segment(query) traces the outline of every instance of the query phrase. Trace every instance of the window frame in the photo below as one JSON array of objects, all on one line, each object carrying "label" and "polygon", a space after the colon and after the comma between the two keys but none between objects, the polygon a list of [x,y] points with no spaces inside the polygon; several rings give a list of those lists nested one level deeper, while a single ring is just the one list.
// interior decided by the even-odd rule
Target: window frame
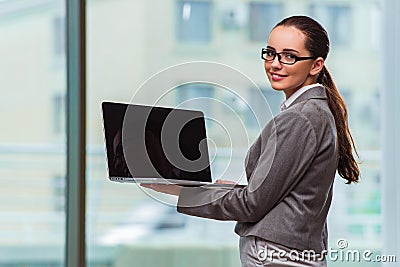
[{"label": "window frame", "polygon": [[[381,114],[382,130],[382,152],[381,156],[382,164],[382,205],[383,223],[382,227],[383,233],[383,251],[382,255],[391,255],[396,254],[399,258],[400,244],[400,230],[398,226],[400,223],[400,199],[396,192],[400,187],[400,169],[398,166],[398,161],[400,157],[400,143],[397,138],[400,134],[400,124],[395,122],[400,116],[400,108],[398,105],[400,98],[400,91],[395,89],[400,88],[400,82],[398,78],[399,68],[396,60],[400,58],[400,53],[392,48],[400,44],[400,20],[393,19],[400,11],[400,2],[393,0],[384,0],[382,3],[383,32],[381,37],[382,53],[380,68],[384,70],[382,74],[382,93],[381,102],[382,110]],[[382,263],[382,267],[391,266],[399,266],[399,264],[387,263]],[[385,60],[390,56],[393,60]]]},{"label": "window frame", "polygon": [[67,153],[66,184],[66,230],[65,267],[82,267],[86,266],[86,234],[85,227],[86,203],[85,199],[86,189],[86,84],[86,1],[82,0],[68,0],[66,3],[66,26],[67,58],[67,93],[66,97],[67,117]]}]

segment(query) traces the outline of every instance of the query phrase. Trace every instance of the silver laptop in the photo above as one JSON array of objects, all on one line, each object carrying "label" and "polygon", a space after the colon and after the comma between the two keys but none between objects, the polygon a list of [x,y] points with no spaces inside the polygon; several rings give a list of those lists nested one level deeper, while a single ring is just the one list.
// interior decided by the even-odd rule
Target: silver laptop
[{"label": "silver laptop", "polygon": [[201,111],[152,106],[138,105],[122,103],[102,102],[103,123],[109,180],[118,182],[176,184],[186,186],[234,187],[233,185],[213,184],[211,174],[204,115]]}]

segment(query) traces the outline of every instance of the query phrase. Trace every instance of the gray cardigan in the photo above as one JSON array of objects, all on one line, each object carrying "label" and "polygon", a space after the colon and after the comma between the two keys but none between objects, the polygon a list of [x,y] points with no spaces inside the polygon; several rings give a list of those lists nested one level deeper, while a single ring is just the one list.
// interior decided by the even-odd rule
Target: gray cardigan
[{"label": "gray cardigan", "polygon": [[235,232],[241,236],[253,235],[292,248],[300,250],[313,250],[318,253],[327,248],[327,229],[326,220],[332,197],[333,182],[338,164],[338,152],[336,144],[336,129],[333,116],[328,106],[325,89],[321,85],[308,90],[298,97],[287,109],[276,116],[267,124],[255,142],[250,148],[246,157],[245,166],[248,183],[247,187],[230,189],[184,188],[179,196],[177,208],[178,212],[191,215],[219,220],[232,220],[237,221]]}]

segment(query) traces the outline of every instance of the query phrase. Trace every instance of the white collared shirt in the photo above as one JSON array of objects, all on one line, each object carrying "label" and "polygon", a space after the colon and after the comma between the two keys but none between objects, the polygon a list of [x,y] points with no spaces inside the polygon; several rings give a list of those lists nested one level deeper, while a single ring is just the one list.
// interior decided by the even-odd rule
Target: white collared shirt
[{"label": "white collared shirt", "polygon": [[310,89],[319,86],[323,86],[319,83],[314,83],[316,84],[313,84],[306,86],[303,87],[294,92],[287,100],[282,103],[280,107],[281,111],[282,111],[291,105],[299,96],[305,92]]}]

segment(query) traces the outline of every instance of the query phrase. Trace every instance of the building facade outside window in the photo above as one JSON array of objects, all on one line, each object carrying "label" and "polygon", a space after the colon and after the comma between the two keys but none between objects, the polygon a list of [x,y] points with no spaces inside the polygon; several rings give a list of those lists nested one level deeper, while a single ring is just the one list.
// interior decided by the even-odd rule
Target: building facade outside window
[{"label": "building facade outside window", "polygon": [[348,45],[352,43],[353,26],[352,19],[352,9],[350,3],[344,4],[322,3],[316,3],[311,5],[310,10],[311,15],[321,22],[328,32],[332,45],[337,46],[344,46]]},{"label": "building facade outside window", "polygon": [[177,5],[176,36],[178,41],[182,43],[189,44],[206,44],[211,42],[213,34],[212,33],[212,22],[213,17],[212,15],[213,7],[212,2],[208,1],[188,1],[177,1]]},{"label": "building facade outside window", "polygon": [[248,26],[249,38],[251,42],[265,43],[269,33],[268,29],[272,29],[273,26],[282,19],[283,15],[283,4],[274,2],[249,2],[249,24]]}]

